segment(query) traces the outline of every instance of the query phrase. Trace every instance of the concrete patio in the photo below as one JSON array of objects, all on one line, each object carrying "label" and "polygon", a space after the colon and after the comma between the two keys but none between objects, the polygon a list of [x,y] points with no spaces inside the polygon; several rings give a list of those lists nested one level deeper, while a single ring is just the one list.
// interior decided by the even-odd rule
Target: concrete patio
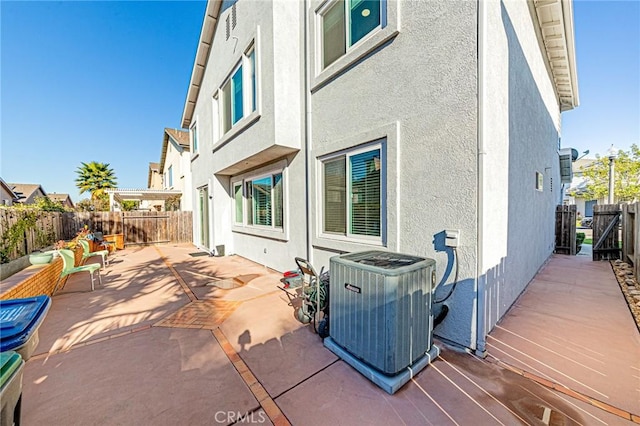
[{"label": "concrete patio", "polygon": [[317,335],[294,319],[294,311],[284,293],[276,288],[281,274],[236,256],[221,258],[191,255],[198,250],[186,244],[126,249],[115,253],[103,279],[104,286],[90,292],[88,276],[72,275],[64,289],[53,298],[53,305],[40,331],[40,343],[24,370],[22,421],[24,425],[116,424],[197,425],[246,423],[310,425],[397,424],[417,425],[468,424],[623,424],[640,423],[640,338],[609,264],[588,262],[584,256],[553,256],[489,338],[489,356],[483,360],[438,342],[443,354],[393,396],[386,394],[326,349]]}]

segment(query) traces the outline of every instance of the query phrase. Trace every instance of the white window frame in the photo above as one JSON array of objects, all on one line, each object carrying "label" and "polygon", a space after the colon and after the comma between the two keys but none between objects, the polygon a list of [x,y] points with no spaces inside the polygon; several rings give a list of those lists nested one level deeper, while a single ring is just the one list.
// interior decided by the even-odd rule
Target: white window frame
[{"label": "white window frame", "polygon": [[[246,220],[245,207],[246,203],[245,199],[244,188],[245,188],[243,180],[234,180],[231,182],[232,198],[232,208],[233,222],[235,226],[243,226]],[[241,204],[242,212],[242,221],[238,222],[236,219],[237,208],[235,196],[236,194],[236,187],[240,186],[240,191],[242,200]]]},{"label": "white window frame", "polygon": [[[276,163],[248,173],[232,177],[230,180],[230,190],[233,216],[231,220],[232,226],[232,231],[281,240],[289,240],[288,199],[288,177],[285,159]],[[272,188],[272,226],[262,225],[248,224],[248,209],[252,207],[251,200],[247,195],[247,182],[251,182],[262,178],[269,177],[273,180],[273,175],[282,174],[282,227],[275,227],[275,221],[273,195],[273,185]],[[235,187],[241,184],[243,200],[242,205],[243,210],[242,219],[242,223],[236,222],[236,218]]]},{"label": "white window frame", "polygon": [[[346,46],[346,53],[337,59],[325,68],[323,66],[323,15],[339,0],[312,0],[312,6],[309,11],[310,33],[311,42],[310,62],[315,65],[311,80],[311,88],[312,92],[326,84],[339,74],[346,71],[358,61],[397,35],[400,28],[400,16],[399,9],[401,0],[381,0],[381,8],[380,25],[351,46]],[[348,44],[349,34],[344,41]]]},{"label": "white window frame", "polygon": [[167,183],[170,190],[173,186],[173,165],[170,165],[167,171],[168,176]]},{"label": "white window frame", "polygon": [[191,126],[189,134],[190,134],[190,142],[192,157],[192,159],[196,157],[199,153],[199,141],[200,141],[198,129],[197,119],[196,119]]},{"label": "white window frame", "polygon": [[318,21],[319,31],[320,65],[321,69],[329,68],[338,58],[325,67],[323,58],[324,46],[324,22],[325,16],[339,1],[343,1],[343,11],[345,23],[345,44],[344,46],[345,52],[343,56],[348,54],[352,49],[357,48],[358,44],[362,43],[374,33],[386,26],[386,17],[383,12],[386,7],[386,0],[380,0],[380,23],[362,38],[355,43],[351,43],[351,34],[350,30],[351,26],[351,14],[349,8],[351,0],[329,0],[319,8],[316,14]]},{"label": "white window frame", "polygon": [[[382,144],[378,141],[371,143],[331,154],[318,158],[319,181],[319,187],[317,191],[320,209],[319,218],[319,237],[328,239],[379,245],[383,245],[384,228],[386,221],[386,207],[384,191],[385,185],[383,181],[386,172],[387,164]],[[350,176],[351,168],[349,158],[353,156],[375,150],[379,150],[381,159],[380,206],[380,236],[369,236],[350,233],[351,223],[351,202],[349,198],[352,183]],[[345,160],[346,189],[345,196],[347,197],[345,213],[346,217],[346,229],[345,234],[326,232],[324,228],[325,201],[324,196],[325,189],[324,174],[324,168],[325,162],[337,159],[344,156]]]},{"label": "white window frame", "polygon": [[544,177],[543,173],[536,171],[535,175],[536,177],[535,187],[536,191],[543,192],[544,190]]},{"label": "white window frame", "polygon": [[[216,142],[213,148],[214,152],[229,140],[233,138],[259,119],[261,114],[260,78],[259,53],[258,37],[256,36],[247,44],[247,48],[243,50],[241,57],[236,61],[220,85],[216,89],[212,95],[214,106],[214,122],[217,126],[217,130],[214,128],[214,135]],[[231,123],[231,127],[225,131],[224,128],[224,98],[223,89],[227,84],[231,84],[231,79],[240,66],[242,69],[242,82],[243,116],[235,123]],[[255,106],[253,100],[253,87],[251,75],[251,66],[250,55],[254,53],[255,81]],[[231,109],[233,112],[233,104],[231,104]],[[233,96],[231,99],[233,103]]]}]

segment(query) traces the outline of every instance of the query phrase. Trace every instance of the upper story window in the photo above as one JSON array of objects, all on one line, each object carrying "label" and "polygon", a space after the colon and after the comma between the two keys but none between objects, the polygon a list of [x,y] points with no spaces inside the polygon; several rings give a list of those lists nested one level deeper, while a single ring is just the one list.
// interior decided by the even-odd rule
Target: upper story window
[{"label": "upper story window", "polygon": [[255,49],[253,43],[245,52],[228,77],[221,86],[217,96],[219,108],[221,136],[228,132],[243,118],[256,111],[257,101],[257,89],[255,55]]},{"label": "upper story window", "polygon": [[169,188],[173,187],[173,170],[171,165],[168,169],[167,173],[168,177],[167,178],[168,182],[168,186]]},{"label": "upper story window", "polygon": [[357,239],[369,239],[380,240],[382,236],[381,231],[382,218],[381,177],[382,167],[381,146],[375,146],[362,149],[353,150],[344,154],[327,158],[322,161],[323,177],[322,199],[323,203],[323,221],[322,232],[326,235],[330,234]]},{"label": "upper story window", "polygon": [[321,18],[322,67],[326,68],[347,52],[351,46],[357,43],[368,34],[382,25],[382,0],[337,0],[328,3],[326,7],[322,8],[319,13]]},{"label": "upper story window", "polygon": [[197,125],[195,124],[191,127],[190,131],[191,139],[191,150],[194,155],[198,152],[198,136]]}]

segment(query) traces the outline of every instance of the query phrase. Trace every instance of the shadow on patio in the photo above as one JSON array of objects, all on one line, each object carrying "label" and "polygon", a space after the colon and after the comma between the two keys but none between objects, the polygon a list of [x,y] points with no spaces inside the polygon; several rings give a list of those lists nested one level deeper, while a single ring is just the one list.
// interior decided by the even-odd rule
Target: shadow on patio
[{"label": "shadow on patio", "polygon": [[[186,245],[170,245],[118,251],[105,277],[104,287],[92,292],[72,292],[86,287],[86,282],[69,282],[63,292],[53,298],[53,306],[40,331],[41,341],[33,358],[26,364],[24,380],[23,424],[221,424],[242,423],[319,425],[326,424],[539,424],[546,420],[548,424],[629,424],[625,419],[596,407],[580,398],[558,392],[496,363],[483,360],[436,342],[443,349],[440,357],[393,396],[386,394],[322,346],[321,338],[294,319],[294,311],[285,295],[276,288],[280,274],[236,256],[218,258],[190,256],[196,249]],[[505,326],[520,334],[518,327]],[[509,322],[509,313],[500,326]]]}]

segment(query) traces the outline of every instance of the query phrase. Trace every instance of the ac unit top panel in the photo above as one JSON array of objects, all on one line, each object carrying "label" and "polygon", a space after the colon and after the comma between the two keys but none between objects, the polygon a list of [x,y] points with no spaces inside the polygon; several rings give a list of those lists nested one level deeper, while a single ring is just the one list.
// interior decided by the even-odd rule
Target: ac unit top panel
[{"label": "ac unit top panel", "polygon": [[351,266],[361,270],[365,270],[387,276],[400,275],[418,269],[429,267],[435,264],[435,260],[411,255],[377,250],[354,253],[334,257],[331,259],[347,266]]}]

